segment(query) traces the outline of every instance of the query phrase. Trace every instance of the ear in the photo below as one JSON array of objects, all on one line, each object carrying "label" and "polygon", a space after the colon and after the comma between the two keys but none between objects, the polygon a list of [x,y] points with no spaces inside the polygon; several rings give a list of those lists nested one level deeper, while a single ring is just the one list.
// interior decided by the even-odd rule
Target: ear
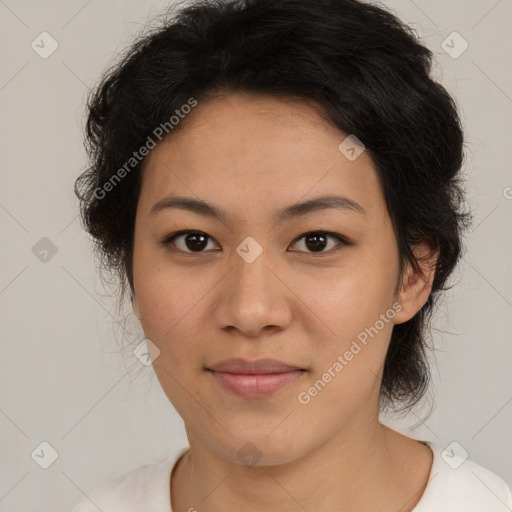
[{"label": "ear", "polygon": [[131,296],[132,308],[134,314],[140,321],[141,319],[141,315],[139,306],[138,301],[133,292],[131,292]]},{"label": "ear", "polygon": [[402,308],[395,316],[394,323],[397,324],[403,323],[411,319],[423,306],[427,301],[430,294],[435,274],[436,263],[439,253],[438,248],[431,243],[423,242],[414,247],[413,251],[423,275],[415,269],[408,263],[403,276],[401,289],[396,300],[401,304]]}]

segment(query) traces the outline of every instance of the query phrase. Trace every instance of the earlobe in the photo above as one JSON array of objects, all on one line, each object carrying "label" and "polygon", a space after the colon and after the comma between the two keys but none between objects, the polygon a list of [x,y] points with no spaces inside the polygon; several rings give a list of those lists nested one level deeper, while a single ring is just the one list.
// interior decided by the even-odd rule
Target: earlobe
[{"label": "earlobe", "polygon": [[401,290],[398,296],[397,301],[401,304],[402,308],[395,316],[395,324],[403,323],[411,319],[423,306],[427,301],[430,295],[435,274],[436,265],[438,254],[438,250],[426,243],[422,243],[415,247],[414,253],[417,259],[421,272],[415,269],[409,264],[406,269]]}]

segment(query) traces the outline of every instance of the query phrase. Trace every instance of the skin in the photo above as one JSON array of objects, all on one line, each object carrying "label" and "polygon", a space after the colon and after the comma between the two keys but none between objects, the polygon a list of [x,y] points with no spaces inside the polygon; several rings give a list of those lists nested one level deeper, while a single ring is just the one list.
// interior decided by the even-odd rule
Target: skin
[{"label": "skin", "polygon": [[[432,462],[432,451],[427,447],[381,424],[378,418],[379,385],[393,325],[408,321],[427,301],[433,276],[433,261],[424,262],[425,278],[407,267],[398,294],[394,294],[399,275],[397,242],[372,160],[366,150],[352,162],[337,147],[348,136],[327,122],[315,105],[242,93],[228,93],[199,104],[184,120],[182,126],[154,148],[146,159],[136,217],[133,266],[134,284],[133,309],[147,337],[161,350],[153,365],[162,388],[184,421],[191,450],[176,465],[170,483],[173,511],[262,511],[274,510],[411,511],[426,487]],[[253,359],[270,357],[308,370],[289,386],[263,398],[243,398],[223,390],[205,368],[230,357]],[[373,325],[397,301],[402,308],[332,380],[305,405],[298,402],[298,393],[308,390],[366,328]],[[342,195],[358,203],[367,213],[326,208],[276,225],[272,216],[281,208],[326,194]],[[177,194],[207,201],[226,210],[228,218],[223,221],[173,207],[151,214],[152,206],[167,196]],[[338,233],[352,242],[343,246],[331,238],[321,255],[310,248],[303,234],[319,230]],[[198,230],[210,236],[203,252],[195,252],[184,235],[166,246],[161,241],[178,230]],[[235,250],[250,235],[264,250],[251,264],[244,260]],[[250,441],[261,456],[254,465],[244,464],[237,454]],[[420,244],[415,248],[419,256],[428,248]]]}]

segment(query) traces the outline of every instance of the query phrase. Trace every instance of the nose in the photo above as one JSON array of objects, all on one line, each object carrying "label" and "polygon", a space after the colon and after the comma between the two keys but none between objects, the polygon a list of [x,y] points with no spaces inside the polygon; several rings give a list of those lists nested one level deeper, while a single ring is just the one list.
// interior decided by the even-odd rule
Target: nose
[{"label": "nose", "polygon": [[292,306],[293,294],[286,285],[286,278],[275,263],[269,259],[264,250],[257,259],[251,262],[245,260],[236,253],[232,259],[233,266],[230,272],[226,275],[217,291],[218,295],[214,315],[216,326],[228,331],[235,331],[251,338],[282,331],[288,327],[292,318]]}]

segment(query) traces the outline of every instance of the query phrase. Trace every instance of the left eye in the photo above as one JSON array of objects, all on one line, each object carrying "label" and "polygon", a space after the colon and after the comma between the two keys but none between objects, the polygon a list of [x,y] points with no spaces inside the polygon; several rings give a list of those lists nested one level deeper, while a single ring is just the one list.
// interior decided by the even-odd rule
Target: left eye
[{"label": "left eye", "polygon": [[[174,245],[178,249],[189,254],[205,252],[209,240],[213,241],[215,240],[205,233],[200,231],[181,231],[168,236],[161,243],[165,246]],[[322,253],[331,252],[332,246],[328,247],[328,240],[334,240],[334,246],[350,245],[348,241],[340,235],[336,233],[321,231],[314,231],[303,234],[292,242],[294,246],[304,239],[303,245],[308,250],[298,252]],[[327,246],[328,250],[325,250]]]},{"label": "left eye", "polygon": [[328,240],[330,239],[335,241],[334,247],[342,245],[348,245],[348,243],[342,236],[335,233],[320,231],[315,231],[306,233],[300,236],[294,243],[298,243],[299,241],[304,240],[303,245],[308,249],[312,250],[313,253],[320,253],[331,252],[332,247],[327,250],[323,250],[329,245]]}]

